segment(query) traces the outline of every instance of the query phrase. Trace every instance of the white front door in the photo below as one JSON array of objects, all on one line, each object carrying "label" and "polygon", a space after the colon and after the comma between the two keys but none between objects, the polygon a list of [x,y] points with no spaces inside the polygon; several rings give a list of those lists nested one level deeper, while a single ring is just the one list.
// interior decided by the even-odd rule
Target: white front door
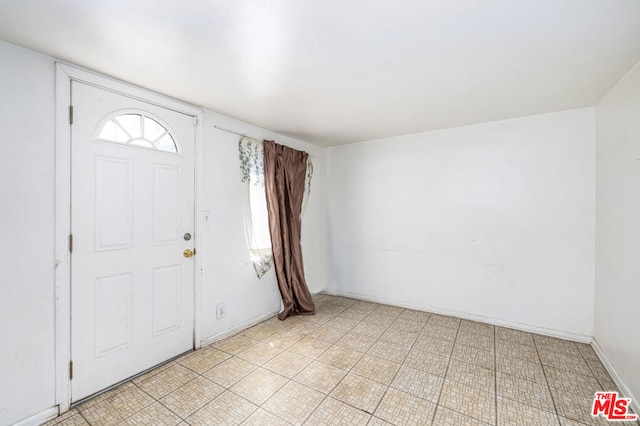
[{"label": "white front door", "polygon": [[194,313],[193,259],[186,250],[194,250],[194,154],[195,130],[193,117],[73,80],[71,99],[73,107],[73,122],[71,129],[71,227],[73,248],[71,256],[71,357],[73,364],[73,378],[71,382],[71,400],[75,402],[192,348],[194,343]]}]

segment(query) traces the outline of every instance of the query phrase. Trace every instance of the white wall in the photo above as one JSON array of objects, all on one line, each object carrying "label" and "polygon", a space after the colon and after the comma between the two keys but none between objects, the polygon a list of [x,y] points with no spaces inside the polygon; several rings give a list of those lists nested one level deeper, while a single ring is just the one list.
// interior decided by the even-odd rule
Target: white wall
[{"label": "white wall", "polygon": [[[54,272],[55,130],[55,60],[0,41],[0,129],[3,139],[0,161],[0,220],[1,226],[0,253],[2,276],[0,302],[0,426],[28,419],[27,424],[34,424],[55,412]],[[201,251],[198,255],[202,262],[201,337],[206,344],[281,308],[274,271],[270,271],[261,281],[257,278],[249,261],[242,220],[239,161],[237,143],[240,137],[214,129],[214,125],[234,129],[254,137],[267,138],[310,153],[315,166],[311,195],[303,223],[302,241],[307,279],[311,292],[322,291],[327,276],[326,233],[322,149],[271,133],[208,111],[205,115],[201,184],[202,200],[199,210],[212,210],[212,224],[201,228]],[[219,303],[226,303],[227,313],[225,319],[215,320],[215,306]]]},{"label": "white wall", "polygon": [[[324,171],[322,149],[262,130],[244,123],[208,112],[205,116],[205,135],[203,169],[203,203],[201,210],[212,211],[212,224],[204,227],[201,236],[203,240],[203,337],[205,342],[215,340],[269,312],[280,311],[280,297],[273,267],[262,279],[258,279],[250,261],[244,234],[238,146],[239,136],[215,128],[215,126],[236,131],[255,138],[272,140],[309,153],[314,166],[310,198],[303,221],[302,240],[305,273],[310,292],[316,293],[324,289],[327,275],[327,261],[325,241],[326,230],[323,197],[324,190],[323,175]],[[215,306],[224,302],[227,311],[225,318],[216,319]]]},{"label": "white wall", "polygon": [[590,341],[593,322],[594,271],[594,108],[588,108],[328,148],[326,154],[326,175],[330,262],[332,269],[329,290],[438,312],[446,312]]},{"label": "white wall", "polygon": [[596,153],[596,272],[595,322],[594,333],[596,344],[604,353],[615,373],[628,388],[623,390],[634,399],[636,411],[640,410],[640,308],[640,62],[603,100],[596,109],[597,125]]},{"label": "white wall", "polygon": [[50,59],[0,41],[0,133],[2,137],[0,160],[0,222],[1,226],[0,251],[0,364],[0,425],[10,424],[54,406],[55,397],[54,378],[54,179],[54,64]]}]

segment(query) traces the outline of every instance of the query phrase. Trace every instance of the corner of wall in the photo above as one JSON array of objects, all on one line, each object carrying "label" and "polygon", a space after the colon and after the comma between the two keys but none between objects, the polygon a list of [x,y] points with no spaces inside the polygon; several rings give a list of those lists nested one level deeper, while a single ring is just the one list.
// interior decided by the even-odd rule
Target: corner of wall
[{"label": "corner of wall", "polygon": [[[594,338],[591,344],[592,347],[596,353],[607,371],[624,396],[632,399],[631,403],[631,407],[635,413],[640,413],[640,401],[626,384],[601,346],[596,338]],[[614,389],[603,389],[603,391],[611,391]]]},{"label": "corner of wall", "polygon": [[635,325],[640,322],[640,312],[637,308],[640,298],[640,294],[637,290],[637,277],[640,270],[636,256],[640,227],[636,219],[640,213],[640,198],[637,194],[638,178],[640,174],[640,122],[640,62],[637,62],[626,74],[601,100],[596,107],[596,154],[595,287],[594,310],[594,348],[617,385],[626,396],[633,398],[635,412],[640,411],[640,402],[633,397],[640,397],[640,378],[637,367],[640,356],[640,344],[637,339],[630,338],[635,331]]}]

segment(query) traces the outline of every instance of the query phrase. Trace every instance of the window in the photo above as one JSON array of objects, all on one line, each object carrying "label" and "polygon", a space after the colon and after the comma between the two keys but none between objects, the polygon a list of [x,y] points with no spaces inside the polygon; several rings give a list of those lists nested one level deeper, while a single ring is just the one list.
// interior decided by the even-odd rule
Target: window
[{"label": "window", "polygon": [[240,163],[242,174],[241,179],[243,191],[243,206],[245,229],[245,234],[250,253],[250,257],[257,275],[260,279],[271,267],[273,262],[264,183],[264,174],[263,145],[262,141],[257,140],[246,137],[242,137],[239,142]]},{"label": "window", "polygon": [[[273,258],[265,190],[263,141],[258,140],[243,136],[239,142],[239,154],[243,195],[243,207],[246,238],[251,260],[257,275],[260,279],[273,266]],[[307,163],[307,173],[305,183],[305,190],[301,215],[305,211],[310,191],[310,185],[314,167],[308,158]]]},{"label": "window", "polygon": [[151,116],[145,112],[131,111],[123,112],[121,111],[106,118],[99,127],[97,139],[102,141],[127,145],[166,152],[173,153],[179,153],[179,147],[173,134],[165,125],[161,124],[160,120]]}]

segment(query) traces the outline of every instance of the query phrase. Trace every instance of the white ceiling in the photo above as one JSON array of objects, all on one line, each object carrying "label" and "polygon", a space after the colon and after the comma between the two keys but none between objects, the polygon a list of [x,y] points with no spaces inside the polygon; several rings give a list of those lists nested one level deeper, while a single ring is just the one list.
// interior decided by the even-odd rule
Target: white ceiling
[{"label": "white ceiling", "polygon": [[0,39],[74,63],[298,139],[325,146],[595,105],[640,58],[640,0],[314,0],[0,0]]}]

